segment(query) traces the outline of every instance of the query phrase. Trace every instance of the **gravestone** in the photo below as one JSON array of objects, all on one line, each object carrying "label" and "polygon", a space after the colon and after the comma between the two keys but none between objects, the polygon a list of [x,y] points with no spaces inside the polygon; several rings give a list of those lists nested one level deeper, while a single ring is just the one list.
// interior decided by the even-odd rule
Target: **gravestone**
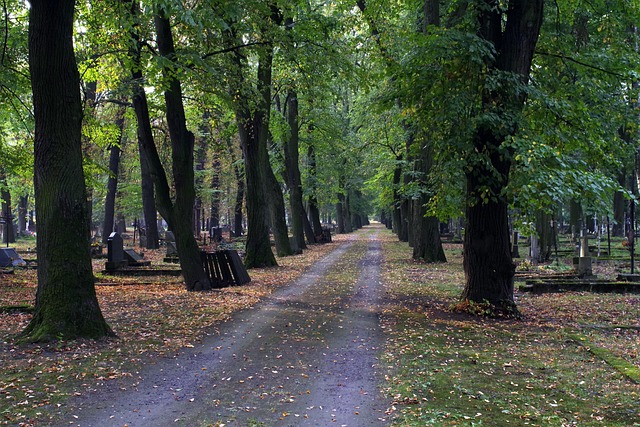
[{"label": "gravestone", "polygon": [[144,259],[141,255],[137,253],[132,249],[124,249],[124,255],[127,262],[128,266],[138,267],[147,266],[151,266],[151,261]]},{"label": "gravestone", "polygon": [[0,267],[6,267],[25,266],[26,263],[15,250],[14,248],[0,248]]},{"label": "gravestone", "polygon": [[520,258],[519,249],[519,235],[518,231],[514,231],[512,235],[512,247],[511,254],[512,258]]},{"label": "gravestone", "polygon": [[179,262],[178,253],[174,234],[170,231],[165,232],[166,255],[163,262],[174,263]]},{"label": "gravestone", "polygon": [[580,239],[580,249],[577,266],[577,272],[579,277],[593,277],[592,268],[592,259],[590,255],[588,243],[588,237],[584,229]]},{"label": "gravestone", "polygon": [[166,255],[168,257],[174,257],[178,254],[174,235],[171,231],[167,231],[165,235],[165,241],[167,250]]},{"label": "gravestone", "polygon": [[116,232],[112,232],[108,238],[107,243],[107,258],[108,260],[105,265],[105,269],[109,271],[116,270],[123,267],[127,267],[127,262],[124,257],[123,238]]}]

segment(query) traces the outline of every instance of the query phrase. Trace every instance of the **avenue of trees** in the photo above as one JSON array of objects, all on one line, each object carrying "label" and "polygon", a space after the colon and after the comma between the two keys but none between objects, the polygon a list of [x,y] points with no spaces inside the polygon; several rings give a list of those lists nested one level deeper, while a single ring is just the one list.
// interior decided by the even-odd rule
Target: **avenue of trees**
[{"label": "avenue of trees", "polygon": [[562,218],[575,232],[594,218],[609,217],[617,234],[624,234],[627,208],[637,192],[639,34],[640,5],[628,0],[557,0],[451,0],[264,1],[72,0],[4,0],[0,61],[0,184],[3,218],[16,222],[18,235],[37,231],[38,281],[35,317],[22,335],[29,340],[113,335],[100,313],[94,289],[89,252],[91,242],[105,242],[110,232],[142,223],[148,249],[158,248],[160,218],[173,231],[187,291],[212,289],[201,265],[197,238],[205,227],[229,226],[234,235],[246,238],[245,263],[249,268],[276,266],[278,257],[291,255],[322,238],[322,223],[334,223],[339,234],[359,228],[374,214],[413,248],[413,258],[428,262],[446,262],[440,236],[443,223],[463,232],[465,283],[461,301],[488,302],[499,310],[514,312],[511,235],[514,225],[529,223],[543,242],[551,220]]}]

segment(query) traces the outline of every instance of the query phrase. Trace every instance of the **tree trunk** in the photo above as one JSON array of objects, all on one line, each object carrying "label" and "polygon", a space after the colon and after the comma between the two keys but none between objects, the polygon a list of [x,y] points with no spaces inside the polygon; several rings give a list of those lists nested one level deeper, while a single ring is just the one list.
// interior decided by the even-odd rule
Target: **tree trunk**
[{"label": "tree trunk", "polygon": [[553,230],[551,224],[552,216],[546,212],[538,211],[536,214],[536,233],[538,237],[539,247],[539,251],[537,261],[543,263],[548,261],[551,259],[554,242],[553,240],[554,236]]},{"label": "tree trunk", "polygon": [[[220,178],[222,173],[221,168],[220,156],[217,150],[213,154],[213,158],[211,167],[213,172],[210,186],[211,192],[210,220],[209,224],[210,228],[216,228],[220,226],[220,203],[221,199]],[[229,141],[227,146],[231,146],[231,142]]]},{"label": "tree trunk", "polygon": [[345,225],[344,220],[345,215],[344,214],[344,195],[338,193],[338,201],[336,204],[336,211],[337,231],[340,235],[346,233]]},{"label": "tree trunk", "polygon": [[[299,135],[298,112],[298,104],[297,93],[292,90],[287,96],[287,105],[286,116],[290,131],[290,137],[285,141],[286,145],[284,150],[287,185],[289,189],[289,197],[291,216],[291,230],[298,249],[306,249],[305,236],[304,218],[306,214],[304,207],[302,193],[302,186],[299,165]],[[307,240],[311,243],[315,243],[315,238],[313,234],[307,233]]]},{"label": "tree trunk", "polygon": [[265,192],[268,196],[269,214],[271,226],[274,237],[277,255],[281,257],[293,255],[293,253],[288,234],[288,228],[286,222],[285,204],[281,187],[274,174],[270,164],[266,144],[260,146],[263,151],[261,158],[266,159],[262,165],[266,179],[264,183]]},{"label": "tree trunk", "polygon": [[14,220],[12,212],[12,206],[11,195],[7,186],[5,174],[3,172],[0,176],[0,187],[1,185],[0,196],[2,208],[1,215],[5,222],[3,232],[3,243],[15,243],[15,237]]},{"label": "tree trunk", "polygon": [[146,154],[142,146],[140,139],[138,137],[138,149],[140,158],[141,178],[141,190],[143,210],[145,225],[146,249],[159,249],[159,235],[157,219],[157,214],[154,189],[154,185],[151,172],[149,169],[149,163],[146,158]]},{"label": "tree trunk", "polygon": [[[195,154],[196,154],[195,164],[196,172],[195,181],[196,189],[200,189],[201,193],[204,189],[204,173],[206,164],[208,140],[210,133],[209,127],[210,113],[205,109],[202,115],[199,134],[198,137],[198,146]],[[195,216],[194,225],[194,235],[199,236],[202,228],[203,230],[202,223],[204,220],[204,216],[202,212],[204,208],[204,202],[201,195],[196,194],[194,209]]]},{"label": "tree trunk", "polygon": [[243,233],[243,204],[245,193],[245,182],[242,168],[237,160],[236,160],[233,148],[231,144],[231,140],[229,138],[228,144],[229,153],[233,164],[233,168],[236,181],[236,196],[234,206],[234,214],[233,235],[236,237],[240,237]]},{"label": "tree trunk", "polygon": [[392,230],[399,239],[402,229],[402,224],[401,207],[402,199],[399,192],[402,175],[402,165],[401,163],[402,159],[402,155],[396,155],[396,165],[394,169],[393,180],[393,195],[392,218]]},{"label": "tree trunk", "polygon": [[308,205],[310,221],[314,236],[318,236],[322,235],[322,225],[320,219],[320,214],[316,195],[317,169],[317,164],[314,145],[310,144],[308,148],[308,156],[309,178],[310,183],[309,187],[310,193],[308,200]]},{"label": "tree trunk", "polygon": [[[245,162],[247,223],[248,225],[245,258],[244,262],[247,268],[254,268],[276,266],[277,264],[270,245],[268,221],[268,205],[265,196],[265,184],[267,180],[265,163],[268,162],[266,146],[269,129],[271,95],[273,46],[268,45],[260,48],[258,52],[257,91],[258,95],[254,106],[250,106],[248,98],[233,96],[236,100],[235,108],[240,140],[242,146]],[[243,74],[246,64],[246,58],[235,49],[234,56],[235,76],[231,76],[232,85],[238,85],[230,88],[233,95],[244,91],[243,85],[247,84]],[[230,34],[229,44],[234,46],[239,44],[235,35]]]},{"label": "tree trunk", "polygon": [[[81,137],[82,113],[79,76],[73,51],[73,30],[74,0],[31,0],[29,26],[29,55],[35,124],[34,163],[34,181],[38,227],[37,239],[38,255],[38,286],[33,318],[22,334],[22,340],[39,341],[56,339],[95,338],[114,335],[104,319],[96,298],[90,253],[89,231],[90,219],[87,215],[87,195],[82,165],[82,144]],[[64,241],[64,249],[59,245]]]},{"label": "tree trunk", "polygon": [[429,200],[429,196],[424,192],[428,190],[428,177],[431,171],[433,159],[433,154],[431,149],[426,146],[421,151],[421,156],[416,161],[416,169],[422,174],[423,178],[422,186],[424,188],[419,197],[414,203],[413,223],[414,233],[413,258],[417,260],[422,260],[428,262],[446,262],[446,258],[440,236],[440,221],[435,217],[431,216],[427,216],[425,207]]},{"label": "tree trunk", "polygon": [[117,115],[116,124],[120,134],[120,141],[116,144],[112,144],[110,148],[109,169],[109,176],[107,184],[107,190],[105,202],[103,227],[102,236],[102,243],[107,244],[109,236],[114,230],[115,204],[116,199],[119,170],[120,157],[121,153],[121,144],[123,140],[124,118],[124,108],[120,108]]},{"label": "tree trunk", "polygon": [[28,195],[24,195],[20,197],[18,209],[18,235],[26,235],[27,227],[28,200]]},{"label": "tree trunk", "polygon": [[154,19],[157,43],[159,52],[167,61],[162,71],[165,82],[165,89],[164,94],[166,109],[166,116],[172,148],[172,166],[175,194],[175,200],[172,205],[167,206],[167,210],[172,209],[170,226],[174,234],[183,277],[188,290],[193,291],[208,290],[212,288],[211,282],[202,265],[199,248],[193,234],[193,210],[195,198],[194,165],[194,135],[186,128],[186,119],[182,99],[182,90],[180,81],[176,78],[176,70],[167,64],[175,59],[175,51],[169,18],[165,16],[165,11],[160,9]]},{"label": "tree trunk", "polygon": [[[520,114],[525,102],[524,92],[513,85],[503,81],[502,86],[484,90],[482,96],[482,113],[500,117],[502,124],[501,128],[493,127],[485,120],[479,122],[472,139],[473,147],[468,157],[469,166],[466,173],[467,224],[464,241],[464,267],[466,282],[461,299],[477,302],[487,301],[498,309],[508,312],[516,310],[513,295],[513,278],[515,270],[511,255],[507,210],[508,204],[504,197],[503,190],[507,184],[511,163],[509,150],[502,146],[506,139],[517,132],[518,126],[516,117]],[[511,73],[520,77],[520,84],[527,84],[533,55],[543,17],[543,0],[511,0],[505,13],[494,0],[488,0],[479,13],[479,35],[496,48],[495,62],[487,63],[489,72],[498,74]]]}]

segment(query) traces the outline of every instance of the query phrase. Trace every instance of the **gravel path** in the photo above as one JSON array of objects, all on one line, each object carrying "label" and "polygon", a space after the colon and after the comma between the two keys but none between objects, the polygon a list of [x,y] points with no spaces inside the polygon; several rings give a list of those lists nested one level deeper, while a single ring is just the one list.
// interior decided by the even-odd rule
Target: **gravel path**
[{"label": "gravel path", "polygon": [[[387,425],[385,411],[388,405],[379,390],[382,380],[378,358],[383,342],[379,319],[381,247],[374,234],[356,233],[351,241],[342,245],[316,264],[295,282],[252,309],[239,313],[221,326],[219,334],[206,338],[201,344],[173,359],[162,359],[141,371],[142,380],[135,390],[120,391],[104,396],[96,403],[95,396],[77,405],[72,418],[61,425],[94,426],[210,426],[219,423],[229,426],[341,426],[358,427]],[[333,286],[327,276],[339,266],[340,260],[354,250],[356,239],[368,239],[366,255],[358,261],[360,276],[353,287]]]}]

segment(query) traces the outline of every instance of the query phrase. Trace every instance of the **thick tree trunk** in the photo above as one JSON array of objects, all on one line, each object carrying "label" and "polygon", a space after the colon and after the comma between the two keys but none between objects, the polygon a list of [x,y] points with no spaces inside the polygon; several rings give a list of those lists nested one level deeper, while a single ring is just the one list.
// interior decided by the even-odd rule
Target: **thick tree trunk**
[{"label": "thick tree trunk", "polygon": [[[513,295],[513,279],[515,268],[512,262],[507,212],[507,202],[504,198],[503,190],[507,184],[511,163],[509,150],[502,145],[508,137],[515,134],[518,128],[517,117],[523,108],[525,99],[523,91],[503,80],[502,87],[486,89],[482,95],[482,112],[500,117],[503,126],[494,129],[485,121],[481,121],[473,136],[473,148],[469,155],[470,166],[466,172],[467,184],[467,224],[464,241],[464,266],[466,281],[462,299],[477,302],[487,301],[501,310],[507,311],[516,310]],[[520,77],[520,84],[527,84],[534,52],[543,16],[543,0],[512,0],[504,13],[495,0],[488,0],[484,9],[479,12],[480,36],[492,44],[496,50],[495,63],[487,63],[489,71],[499,74],[512,73]]]},{"label": "thick tree trunk", "polygon": [[289,238],[288,229],[286,222],[286,216],[284,200],[282,191],[269,162],[266,144],[259,149],[264,150],[261,158],[267,159],[262,165],[266,179],[264,183],[265,193],[269,196],[267,197],[269,208],[269,216],[272,230],[274,237],[277,255],[281,257],[293,255],[293,252]]},{"label": "thick tree trunk", "polygon": [[[304,208],[302,192],[302,186],[299,165],[299,135],[298,112],[298,104],[297,93],[291,90],[287,96],[287,105],[286,116],[290,131],[290,136],[286,142],[284,151],[285,157],[285,164],[291,216],[291,229],[293,237],[296,243],[297,249],[306,249],[305,238],[305,221],[306,213]],[[311,243],[315,243],[315,238],[313,234],[307,233],[307,240]]]},{"label": "thick tree trunk", "polygon": [[[81,135],[82,113],[79,76],[73,51],[73,30],[74,0],[31,0],[29,27],[29,55],[35,124],[34,165],[34,182],[38,223],[37,245],[38,249],[38,286],[33,318],[22,334],[23,339],[33,341],[60,339],[73,339],[80,337],[96,338],[113,335],[100,310],[96,296],[90,254],[89,231],[90,219],[87,215],[86,190],[82,165],[82,146]],[[59,245],[64,241],[64,251]]]},{"label": "thick tree trunk", "polygon": [[[212,288],[211,282],[202,265],[199,248],[193,234],[193,210],[195,198],[194,163],[194,135],[186,128],[186,120],[182,100],[182,89],[174,68],[165,64],[163,71],[166,86],[164,94],[166,109],[166,116],[172,147],[172,169],[175,193],[175,200],[172,206],[172,219],[171,228],[174,233],[183,276],[187,289],[191,291],[208,290]],[[175,61],[175,49],[169,19],[164,15],[164,11],[160,10],[154,18],[157,42],[159,53],[168,61]]]},{"label": "thick tree trunk", "polygon": [[[265,184],[267,180],[265,163],[268,162],[266,146],[268,137],[270,112],[272,73],[273,50],[272,46],[267,46],[260,49],[258,55],[257,89],[258,97],[254,107],[250,106],[248,98],[236,97],[236,119],[245,162],[247,223],[248,225],[245,258],[244,262],[247,268],[254,268],[276,266],[277,264],[270,245],[268,221],[268,204],[265,196]],[[243,93],[246,80],[243,76],[245,57],[235,50],[235,75],[232,79],[232,83],[238,86],[230,88],[233,93]],[[236,38],[231,34],[230,45],[238,45]]]},{"label": "thick tree trunk", "polygon": [[149,163],[146,158],[146,154],[138,138],[138,149],[140,158],[141,178],[141,190],[143,210],[145,225],[146,249],[159,249],[159,234],[157,220],[157,214],[153,181],[151,172],[149,169]]},{"label": "thick tree trunk", "polygon": [[352,213],[351,215],[350,197],[348,193],[344,198],[342,211],[344,227],[345,233],[349,233],[353,232],[353,225],[351,219]]},{"label": "thick tree trunk", "polygon": [[[414,202],[413,207],[414,211],[413,216],[414,242],[413,249],[413,258],[417,260],[422,260],[428,262],[446,262],[446,258],[440,237],[440,221],[435,217],[431,216],[427,216],[425,206],[429,201],[428,195],[422,192],[419,198]],[[416,160],[416,168],[422,175],[425,180],[422,184],[423,187],[428,188],[428,177],[431,171],[433,156],[432,150],[426,147],[422,150],[420,158]]]}]

